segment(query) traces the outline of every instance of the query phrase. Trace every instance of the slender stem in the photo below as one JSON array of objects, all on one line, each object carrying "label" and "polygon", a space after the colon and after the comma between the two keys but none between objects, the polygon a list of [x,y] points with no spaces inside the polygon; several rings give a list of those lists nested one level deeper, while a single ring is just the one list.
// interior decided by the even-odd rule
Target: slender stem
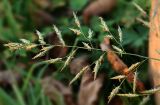
[{"label": "slender stem", "polygon": [[[138,57],[146,59],[157,60],[155,61],[160,61],[160,58],[153,58],[141,55],[132,53],[123,52],[111,51],[118,54],[129,55]],[[79,49],[83,49],[88,50],[88,48],[76,46],[72,46],[66,45],[65,47],[70,47],[70,48],[75,47]],[[95,50],[105,52],[101,49],[95,48],[91,48],[91,50]],[[56,46],[60,47],[64,47],[63,45],[49,45],[52,46],[56,47]],[[50,44],[45,44],[48,45]],[[39,45],[41,45],[40,43]]]}]

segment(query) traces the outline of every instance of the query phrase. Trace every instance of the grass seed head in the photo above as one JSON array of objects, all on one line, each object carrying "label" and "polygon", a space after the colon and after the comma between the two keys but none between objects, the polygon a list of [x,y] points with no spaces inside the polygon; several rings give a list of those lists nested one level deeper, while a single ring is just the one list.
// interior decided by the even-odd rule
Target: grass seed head
[{"label": "grass seed head", "polygon": [[118,26],[118,30],[119,40],[121,44],[123,40],[121,39],[123,38],[122,35],[122,31],[120,27],[121,26]]},{"label": "grass seed head", "polygon": [[113,89],[108,98],[108,103],[115,97],[113,96],[117,96],[116,95],[119,91],[120,90],[120,86],[117,86],[117,87]]},{"label": "grass seed head", "polygon": [[76,29],[70,28],[68,28],[76,34],[76,35],[80,35],[81,33],[81,31]]},{"label": "grass seed head", "polygon": [[79,20],[76,15],[74,11],[73,14],[75,20],[75,24],[80,28],[81,27],[80,24]]},{"label": "grass seed head", "polygon": [[62,37],[61,31],[54,25],[55,26],[53,26],[56,33],[59,39],[63,46],[65,46],[65,43]]},{"label": "grass seed head", "polygon": [[83,69],[79,71],[81,72],[77,73],[77,74],[71,81],[69,84],[70,84],[70,85],[78,79],[84,72],[85,71],[89,69],[89,66],[85,66],[87,67],[81,68]]},{"label": "grass seed head", "polygon": [[116,79],[120,80],[126,78],[126,76],[124,75],[120,75],[110,78],[112,79]]},{"label": "grass seed head", "polygon": [[44,44],[46,44],[46,42],[45,42],[43,37],[41,33],[37,30],[36,29],[36,33],[38,36],[39,43],[43,45]]},{"label": "grass seed head", "polygon": [[99,17],[101,23],[100,27],[101,26],[104,31],[109,32],[109,29],[107,25],[103,19],[102,17]]},{"label": "grass seed head", "polygon": [[130,97],[128,98],[138,97],[142,95],[129,93],[127,94],[117,94],[117,96],[124,97]]},{"label": "grass seed head", "polygon": [[43,62],[45,63],[54,64],[54,63],[62,60],[62,58],[54,58],[56,59],[52,59],[44,61]]},{"label": "grass seed head", "polygon": [[94,73],[94,81],[96,79],[97,75],[98,72],[101,65],[102,59],[103,61],[104,54],[102,54],[99,59],[95,62],[95,66],[93,71]]},{"label": "grass seed head", "polygon": [[84,42],[82,42],[85,48],[89,50],[90,52],[92,48],[89,46],[90,45]]}]

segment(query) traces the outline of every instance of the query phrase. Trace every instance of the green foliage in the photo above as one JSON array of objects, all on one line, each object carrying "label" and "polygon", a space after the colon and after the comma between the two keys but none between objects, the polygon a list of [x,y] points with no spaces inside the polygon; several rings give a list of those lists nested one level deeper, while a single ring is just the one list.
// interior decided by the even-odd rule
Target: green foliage
[{"label": "green foliage", "polygon": [[[12,85],[12,92],[8,92],[4,89],[0,89],[0,104],[7,105],[51,105],[51,100],[47,97],[45,95],[43,91],[39,80],[44,76],[44,73],[47,69],[49,64],[45,63],[56,59],[51,59],[45,62],[40,62],[32,64],[29,62],[32,61],[33,53],[39,54],[34,58],[39,58],[48,55],[48,50],[44,49],[48,47],[44,41],[48,41],[44,38],[48,37],[48,33],[53,32],[53,28],[51,25],[47,25],[37,26],[33,19],[34,11],[36,10],[40,10],[44,11],[49,14],[53,17],[55,17],[55,22],[58,27],[62,31],[59,36],[62,40],[61,41],[64,45],[68,45],[70,52],[75,50],[76,47],[71,47],[77,45],[84,48],[76,51],[76,55],[80,55],[85,53],[89,54],[89,58],[93,64],[97,61],[102,54],[102,52],[94,49],[99,49],[99,45],[103,40],[106,35],[110,35],[113,39],[112,38],[113,45],[116,45],[115,51],[122,54],[122,59],[127,60],[127,65],[133,64],[133,61],[139,61],[140,58],[129,57],[125,55],[124,49],[133,53],[146,56],[147,49],[146,48],[147,42],[148,28],[138,21],[137,22],[137,18],[143,19],[144,21],[148,21],[149,16],[148,15],[150,7],[149,0],[118,0],[118,5],[112,13],[104,15],[104,21],[109,29],[110,31],[104,32],[100,26],[101,22],[97,16],[92,17],[90,22],[90,26],[82,24],[80,28],[75,22],[75,19],[70,16],[70,18],[66,12],[66,7],[71,9],[81,14],[89,1],[87,0],[51,0],[51,2],[54,6],[48,9],[42,9],[35,4],[32,0],[14,0],[14,2],[10,2],[10,0],[0,0],[0,13],[3,13],[0,20],[0,41],[4,43],[12,41],[23,44],[23,49],[19,49],[14,53],[3,47],[1,47],[2,51],[1,57],[5,63],[5,69],[15,69],[21,71],[23,75],[23,84],[22,88],[16,85]],[[69,71],[68,66],[69,63],[74,57],[69,55],[73,53],[67,52],[68,56],[60,59],[60,61],[54,63],[53,65],[59,70],[64,69],[63,72],[56,71],[52,74],[56,79],[61,81],[66,80],[68,84],[73,78]],[[112,70],[107,61],[105,60],[101,67],[95,70],[95,79],[98,72],[105,72],[108,76],[110,78],[115,76],[115,74]],[[103,98],[110,94],[111,90],[116,88],[112,86],[114,82],[110,80],[105,85],[105,87],[110,90],[107,90],[105,95],[101,98],[100,105],[105,105],[106,101],[105,102]],[[141,102],[141,98],[135,98],[135,102],[131,102],[128,98],[124,97],[122,98],[126,104],[134,105]],[[63,105],[63,97],[57,91],[57,100],[56,105]],[[146,18],[142,14],[133,4],[133,2],[137,3],[147,14]],[[31,54],[25,50],[26,46],[31,45],[36,45],[34,49],[30,49]],[[147,73],[143,71],[142,73],[139,73],[144,81],[147,81]],[[36,39],[38,38],[35,34],[36,29],[43,33],[41,38],[41,34],[39,34],[39,43],[37,44],[38,40]],[[81,34],[77,35],[68,28],[76,29]],[[25,64],[26,68],[20,68],[16,65],[19,63]],[[120,89],[125,91],[129,90],[132,91],[128,85],[124,84],[127,88]],[[89,38],[89,29],[93,30],[92,38]],[[34,80],[36,84],[33,87],[29,80]],[[141,69],[147,69],[147,64],[143,64],[144,68],[138,68]],[[153,100],[149,100],[150,105],[154,105]],[[31,44],[24,43],[27,40],[29,40]],[[19,41],[23,37],[25,41]],[[77,20],[81,23],[81,18]],[[90,66],[94,68],[95,64]],[[116,51],[116,48],[121,49]],[[69,62],[64,62],[68,59]],[[113,97],[117,94],[112,94]],[[59,12],[56,14],[53,12]],[[65,17],[66,14],[69,17]],[[117,28],[119,24],[120,28]],[[77,80],[81,76],[78,76]],[[73,83],[74,85],[78,87],[77,85]],[[45,45],[41,46],[40,44]],[[117,85],[118,83],[114,83]]]},{"label": "green foliage", "polygon": [[70,0],[70,6],[72,10],[73,8],[73,11],[79,11],[83,9],[86,4],[87,4],[88,0]]}]

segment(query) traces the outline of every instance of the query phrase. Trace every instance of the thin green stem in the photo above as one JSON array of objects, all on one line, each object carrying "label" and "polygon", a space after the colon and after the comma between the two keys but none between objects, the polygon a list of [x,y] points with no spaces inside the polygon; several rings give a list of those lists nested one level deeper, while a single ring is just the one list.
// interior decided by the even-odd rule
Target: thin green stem
[{"label": "thin green stem", "polygon": [[[123,52],[111,51],[118,54],[129,55],[141,58],[154,60],[159,61],[160,61],[160,58],[153,58],[141,55],[132,53]],[[88,48],[76,46],[72,46],[66,45],[65,47],[69,47],[70,48],[75,47],[79,49],[83,49],[88,50]],[[91,50],[95,50],[105,52],[101,49],[95,48],[91,48]],[[65,46],[59,45],[52,45],[50,46],[55,46],[56,48],[56,46],[60,47],[64,47]],[[50,45],[48,44],[47,44],[45,45]],[[40,45],[40,44],[39,43],[39,45]]]}]

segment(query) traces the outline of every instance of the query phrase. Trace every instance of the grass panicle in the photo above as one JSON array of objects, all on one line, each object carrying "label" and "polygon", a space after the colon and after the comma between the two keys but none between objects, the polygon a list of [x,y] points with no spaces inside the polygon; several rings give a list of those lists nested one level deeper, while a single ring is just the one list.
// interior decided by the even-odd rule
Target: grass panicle
[{"label": "grass panicle", "polygon": [[91,46],[88,46],[90,45],[84,42],[82,42],[84,46],[84,48],[88,49],[90,52],[92,48]]},{"label": "grass panicle", "polygon": [[53,46],[49,46],[47,47],[43,47],[38,54],[37,54],[31,59],[34,59],[44,56],[49,50],[53,48]]},{"label": "grass panicle", "polygon": [[141,62],[136,62],[138,63],[133,64],[128,68],[129,72],[133,72],[137,70],[136,69],[140,66]]},{"label": "grass panicle", "polygon": [[138,97],[142,95],[129,93],[127,94],[117,94],[117,96],[124,97],[130,97],[128,98]]},{"label": "grass panicle", "polygon": [[134,73],[134,74],[133,87],[133,93],[137,92],[136,91],[137,78],[137,72]]},{"label": "grass panicle", "polygon": [[123,40],[122,37],[123,39],[122,35],[122,31],[120,27],[121,26],[118,26],[118,30],[119,40],[121,44]]},{"label": "grass panicle", "polygon": [[38,34],[38,39],[39,43],[43,45],[44,44],[46,44],[46,42],[45,42],[43,37],[41,33],[37,30],[36,31],[37,36]]},{"label": "grass panicle", "polygon": [[43,62],[45,63],[54,64],[54,63],[62,60],[62,58],[54,58],[56,59],[52,59],[44,61]]},{"label": "grass panicle", "polygon": [[124,75],[119,75],[111,78],[109,78],[114,80],[115,79],[120,80],[126,78],[126,76]]},{"label": "grass panicle", "polygon": [[158,87],[153,89],[147,90],[140,92],[142,94],[153,94],[159,92],[160,92],[160,87]]},{"label": "grass panicle", "polygon": [[73,15],[75,20],[75,24],[80,28],[81,26],[78,18],[75,12],[73,12]]},{"label": "grass panicle", "polygon": [[96,79],[97,75],[98,72],[102,62],[103,58],[105,54],[102,54],[99,59],[95,62],[95,66],[93,71],[94,73],[94,81]]},{"label": "grass panicle", "polygon": [[76,53],[77,49],[75,49],[75,50],[71,52],[69,56],[68,55],[67,59],[64,64],[61,70],[62,72],[64,68],[68,65],[69,65],[69,64],[73,58]]},{"label": "grass panicle", "polygon": [[120,86],[118,86],[112,90],[108,98],[108,103],[114,98],[119,91],[120,90]]},{"label": "grass panicle", "polygon": [[76,35],[80,35],[81,33],[81,31],[77,29],[72,28],[68,28],[76,34]]},{"label": "grass panicle", "polygon": [[90,28],[88,31],[88,39],[91,40],[93,36],[93,32]]},{"label": "grass panicle", "polygon": [[81,68],[83,69],[79,71],[81,72],[77,73],[77,75],[70,81],[69,85],[70,85],[78,79],[84,72],[85,71],[89,69],[89,66],[85,66],[87,67]]},{"label": "grass panicle", "polygon": [[101,24],[100,26],[102,27],[103,31],[110,32],[108,27],[106,23],[105,22],[102,17],[99,17]]},{"label": "grass panicle", "polygon": [[20,39],[21,42],[25,44],[31,44],[31,42],[29,40],[25,39]]},{"label": "grass panicle", "polygon": [[62,37],[61,31],[60,31],[54,24],[53,27],[59,39],[63,46],[65,46],[65,43]]}]

